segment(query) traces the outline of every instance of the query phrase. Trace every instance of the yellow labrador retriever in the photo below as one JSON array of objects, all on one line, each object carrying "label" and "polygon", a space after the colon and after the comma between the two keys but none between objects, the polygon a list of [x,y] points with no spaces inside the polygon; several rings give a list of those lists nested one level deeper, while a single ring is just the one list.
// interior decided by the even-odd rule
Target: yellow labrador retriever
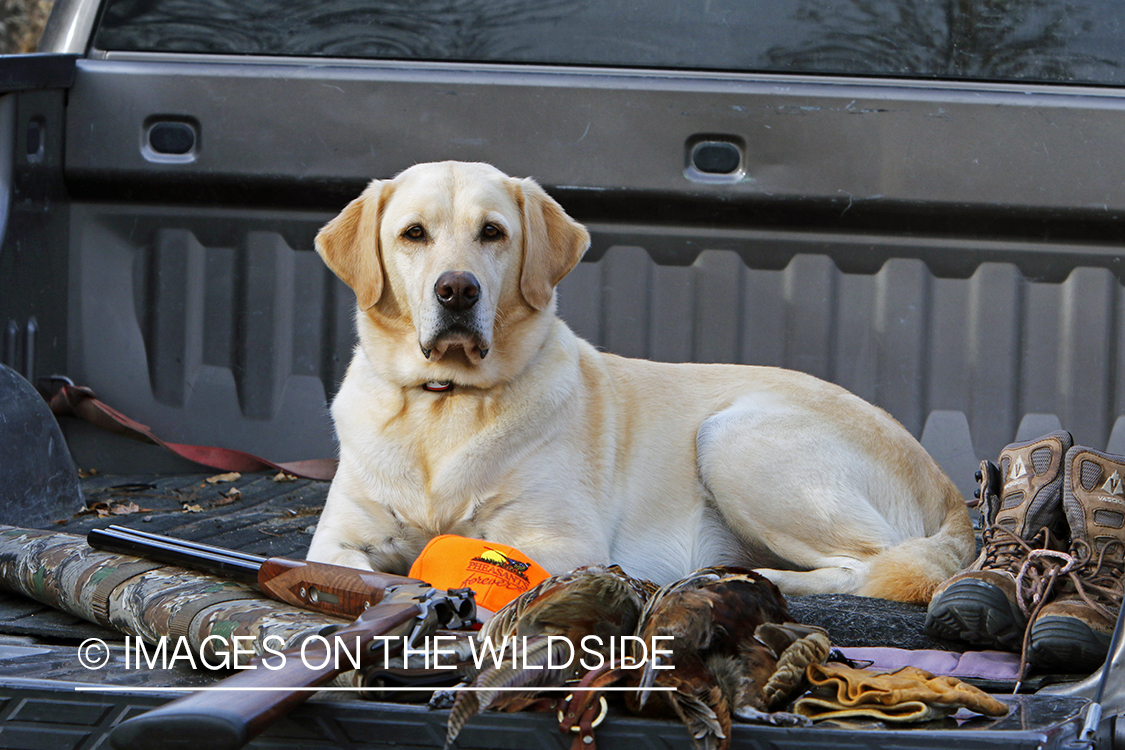
[{"label": "yellow labrador retriever", "polygon": [[531,179],[512,179],[489,165],[447,162],[413,166],[391,180],[374,182],[319,233],[315,245],[326,264],[357,293],[359,345],[331,409],[340,444],[340,464],[309,551],[308,559],[404,574],[429,538],[447,532],[514,545],[554,574],[592,563],[615,562],[631,574],[664,584],[706,564],[734,564],[758,568],[789,594],[848,592],[914,602],[926,602],[935,586],[971,561],[974,540],[964,502],[955,487],[913,437],[888,414],[843,389],[799,372],[754,366],[654,363],[599,352],[555,316],[555,286],[579,262],[590,235]]}]

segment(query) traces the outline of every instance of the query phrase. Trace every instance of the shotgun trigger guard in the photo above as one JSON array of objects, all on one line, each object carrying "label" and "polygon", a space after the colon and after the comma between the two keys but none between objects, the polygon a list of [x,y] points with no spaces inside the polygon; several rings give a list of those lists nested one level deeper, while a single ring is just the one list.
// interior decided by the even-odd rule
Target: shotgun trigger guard
[{"label": "shotgun trigger guard", "polygon": [[345,626],[342,624],[331,624],[325,626],[318,630],[316,634],[323,637],[328,637]]}]

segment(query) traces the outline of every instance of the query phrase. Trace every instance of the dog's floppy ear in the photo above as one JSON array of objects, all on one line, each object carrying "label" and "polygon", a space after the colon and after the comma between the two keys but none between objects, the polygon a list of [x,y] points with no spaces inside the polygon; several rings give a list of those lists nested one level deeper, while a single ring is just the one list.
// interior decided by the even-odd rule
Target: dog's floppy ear
[{"label": "dog's floppy ear", "polygon": [[536,310],[542,310],[550,304],[554,288],[578,263],[590,244],[590,238],[586,229],[567,215],[560,205],[545,192],[533,179],[514,180],[522,213],[523,246],[520,288],[524,300]]},{"label": "dog's floppy ear", "polygon": [[382,294],[383,280],[379,228],[382,206],[390,191],[385,180],[371,182],[360,196],[348,204],[341,213],[322,228],[315,239],[316,250],[330,269],[356,293],[359,309],[367,310],[378,302]]}]

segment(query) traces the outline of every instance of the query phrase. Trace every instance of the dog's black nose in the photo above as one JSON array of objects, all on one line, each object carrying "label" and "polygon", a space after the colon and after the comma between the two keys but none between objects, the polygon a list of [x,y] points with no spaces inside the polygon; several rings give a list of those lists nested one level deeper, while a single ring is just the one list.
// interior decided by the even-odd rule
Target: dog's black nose
[{"label": "dog's black nose", "polygon": [[448,271],[441,274],[435,284],[434,291],[440,303],[447,309],[455,312],[466,311],[476,304],[480,295],[480,288],[478,280],[472,273],[459,271]]}]

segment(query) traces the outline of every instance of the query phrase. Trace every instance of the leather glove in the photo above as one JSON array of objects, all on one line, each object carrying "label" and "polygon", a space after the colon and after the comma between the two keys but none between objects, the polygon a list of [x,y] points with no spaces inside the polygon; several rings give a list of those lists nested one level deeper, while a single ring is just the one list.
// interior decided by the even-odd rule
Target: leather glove
[{"label": "leather glove", "polygon": [[816,721],[828,719],[864,717],[895,723],[920,722],[951,715],[962,708],[990,716],[1005,716],[1008,712],[1008,706],[979,689],[952,677],[937,676],[915,667],[906,667],[890,673],[876,673],[835,663],[808,665],[806,675],[814,689],[810,694],[799,699],[793,707],[794,712]]}]

